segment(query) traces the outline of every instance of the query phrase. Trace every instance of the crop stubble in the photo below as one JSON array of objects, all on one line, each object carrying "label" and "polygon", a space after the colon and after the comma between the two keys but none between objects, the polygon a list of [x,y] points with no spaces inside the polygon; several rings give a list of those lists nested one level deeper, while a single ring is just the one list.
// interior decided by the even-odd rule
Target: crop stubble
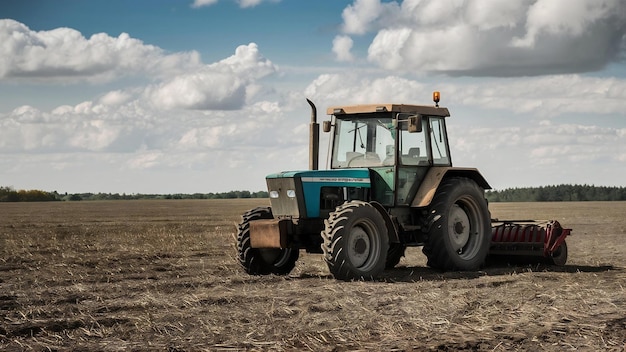
[{"label": "crop stubble", "polygon": [[303,254],[295,270],[287,277],[246,275],[237,265],[234,246],[235,224],[246,209],[267,204],[267,200],[172,200],[32,203],[0,203],[0,351],[49,350],[109,351],[126,350],[194,351],[209,350],[312,350],[331,351],[360,350],[499,351],[522,350],[626,350],[626,243],[626,202],[534,203],[491,203],[492,216],[504,219],[556,219],[574,231],[568,242],[570,255],[567,267],[557,268],[537,264],[488,267],[478,273],[438,272],[425,267],[425,259],[418,248],[409,250],[396,269],[387,271],[377,282],[340,282],[331,278],[319,254]]}]

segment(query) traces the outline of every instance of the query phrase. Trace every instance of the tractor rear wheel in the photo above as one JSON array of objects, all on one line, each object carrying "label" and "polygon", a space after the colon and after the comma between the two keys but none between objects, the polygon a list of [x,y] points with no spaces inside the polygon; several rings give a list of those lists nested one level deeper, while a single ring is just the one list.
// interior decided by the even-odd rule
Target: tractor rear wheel
[{"label": "tractor rear wheel", "polygon": [[373,279],[385,269],[389,245],[387,230],[384,219],[377,209],[369,203],[361,201],[351,201],[340,205],[325,221],[325,228],[322,232],[324,258],[332,275],[337,279],[348,281],[355,280]]},{"label": "tractor rear wheel", "polygon": [[490,216],[483,190],[471,179],[459,177],[453,177],[442,181],[431,203],[427,220],[429,225],[428,238],[423,250],[428,259],[428,266],[438,269],[471,271],[479,269],[483,265],[489,250],[491,238],[491,229]]},{"label": "tractor rear wheel", "polygon": [[270,274],[283,275],[289,274],[294,267],[299,255],[299,250],[290,248],[252,248],[250,244],[250,221],[261,219],[273,219],[271,208],[267,207],[258,207],[247,212],[242,215],[242,221],[238,226],[237,244],[238,258],[240,263],[248,274],[255,275],[266,275]]}]

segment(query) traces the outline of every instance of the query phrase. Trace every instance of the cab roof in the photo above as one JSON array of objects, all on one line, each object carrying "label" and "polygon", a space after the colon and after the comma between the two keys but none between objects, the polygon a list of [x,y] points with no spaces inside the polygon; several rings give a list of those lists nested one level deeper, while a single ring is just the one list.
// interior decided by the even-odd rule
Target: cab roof
[{"label": "cab roof", "polygon": [[421,105],[397,104],[368,104],[364,105],[336,106],[327,108],[327,115],[335,115],[367,113],[381,112],[412,113],[426,115],[432,115],[446,117],[450,116],[448,109],[444,107],[427,106]]}]

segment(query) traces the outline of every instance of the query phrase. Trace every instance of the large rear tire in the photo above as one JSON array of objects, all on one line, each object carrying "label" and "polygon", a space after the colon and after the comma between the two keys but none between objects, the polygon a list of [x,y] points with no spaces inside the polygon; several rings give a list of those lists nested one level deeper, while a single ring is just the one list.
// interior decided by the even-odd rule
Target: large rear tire
[{"label": "large rear tire", "polygon": [[483,190],[471,179],[459,177],[453,177],[442,181],[431,203],[427,221],[429,225],[428,238],[423,250],[428,259],[428,266],[437,269],[470,271],[477,270],[483,266],[490,247],[491,235],[490,215]]},{"label": "large rear tire", "polygon": [[348,281],[353,280],[372,280],[385,269],[389,245],[387,230],[384,219],[375,207],[364,201],[351,201],[339,206],[325,221],[325,228],[322,232],[323,242],[322,247],[324,254],[324,258],[332,275],[337,279]]},{"label": "large rear tire", "polygon": [[261,219],[273,219],[271,208],[267,207],[258,207],[247,212],[242,215],[242,222],[238,225],[237,248],[239,262],[247,273],[253,275],[266,275],[270,274],[283,275],[289,274],[295,266],[297,260],[299,256],[299,250],[290,248],[281,249],[277,248],[252,248],[250,244],[250,221]]}]

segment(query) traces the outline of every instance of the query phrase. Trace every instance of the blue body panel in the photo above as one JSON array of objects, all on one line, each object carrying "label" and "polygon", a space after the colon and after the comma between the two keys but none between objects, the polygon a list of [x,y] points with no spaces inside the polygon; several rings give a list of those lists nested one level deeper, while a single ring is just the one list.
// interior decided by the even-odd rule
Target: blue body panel
[{"label": "blue body panel", "polygon": [[353,187],[370,188],[371,186],[369,169],[365,168],[356,168],[353,169],[317,170],[295,171],[287,171],[268,175],[266,179],[289,178],[294,178],[296,182],[301,184],[305,202],[308,218],[316,218],[320,216],[320,193],[322,187]]}]

